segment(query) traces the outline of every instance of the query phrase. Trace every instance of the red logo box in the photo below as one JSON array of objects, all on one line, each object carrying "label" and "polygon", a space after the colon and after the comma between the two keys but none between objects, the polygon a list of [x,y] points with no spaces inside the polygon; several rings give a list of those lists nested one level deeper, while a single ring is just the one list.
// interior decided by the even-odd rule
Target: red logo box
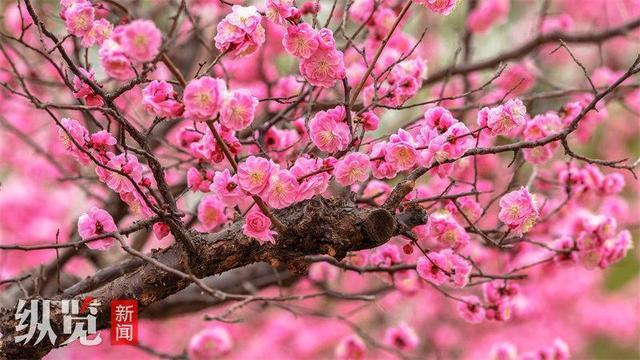
[{"label": "red logo box", "polygon": [[113,300],[110,305],[111,313],[111,325],[110,332],[112,345],[134,345],[138,344],[138,304],[136,300]]}]

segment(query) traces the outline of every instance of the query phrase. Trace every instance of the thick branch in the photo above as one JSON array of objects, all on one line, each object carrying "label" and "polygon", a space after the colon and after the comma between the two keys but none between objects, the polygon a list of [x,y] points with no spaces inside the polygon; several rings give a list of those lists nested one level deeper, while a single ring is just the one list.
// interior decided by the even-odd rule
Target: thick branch
[{"label": "thick branch", "polygon": [[[288,231],[279,233],[276,244],[262,244],[242,234],[242,223],[238,222],[215,234],[191,233],[191,239],[198,250],[198,257],[186,258],[182,243],[177,243],[166,249],[153,251],[150,256],[156,261],[176,270],[190,273],[199,278],[220,274],[232,269],[258,262],[287,265],[290,271],[304,270],[306,263],[300,260],[306,255],[328,254],[338,259],[344,258],[348,252],[377,247],[399,233],[400,227],[395,217],[385,210],[359,208],[354,204],[345,200],[314,198],[291,206],[276,213],[286,226]],[[98,328],[108,327],[110,301],[116,299],[136,299],[141,310],[187,287],[192,281],[158,267],[152,263],[147,262],[140,268],[88,293],[73,297],[79,299],[90,296],[102,302],[97,316]],[[10,358],[40,358],[64,341],[63,337],[59,336],[54,346],[44,341],[37,345],[15,343],[15,308],[0,314],[0,331],[4,336],[0,341],[0,354]],[[51,311],[51,326],[57,334],[62,334],[62,316],[59,306],[54,305]],[[413,207],[411,215],[418,221],[424,221],[424,211]]]}]

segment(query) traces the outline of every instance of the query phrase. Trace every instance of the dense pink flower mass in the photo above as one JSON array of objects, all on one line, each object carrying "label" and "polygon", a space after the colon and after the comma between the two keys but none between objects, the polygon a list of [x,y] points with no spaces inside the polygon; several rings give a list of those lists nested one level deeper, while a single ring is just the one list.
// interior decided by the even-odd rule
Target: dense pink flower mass
[{"label": "dense pink flower mass", "polygon": [[[88,213],[80,216],[78,220],[78,233],[82,239],[86,239],[117,231],[117,228],[111,215],[104,210],[96,207],[91,207]],[[90,241],[86,243],[90,249],[105,250],[111,246],[114,239],[111,237]]]},{"label": "dense pink flower mass", "polygon": [[[637,346],[640,337],[638,219],[640,212],[640,77],[640,3],[636,0],[461,1],[451,0],[258,0],[48,1],[20,0],[0,8],[0,359],[29,358],[74,359],[330,359],[349,360],[435,359],[544,360],[640,358]],[[108,308],[117,300],[138,301],[137,346],[113,346],[107,328],[115,323]],[[89,315],[88,326],[67,329]]]},{"label": "dense pink flower mass", "polygon": [[110,188],[119,193],[125,193],[133,191],[137,183],[141,181],[143,169],[136,156],[132,154],[124,154],[115,155],[111,153],[107,155],[109,158],[104,167],[96,167],[95,171],[99,179],[103,182]]}]

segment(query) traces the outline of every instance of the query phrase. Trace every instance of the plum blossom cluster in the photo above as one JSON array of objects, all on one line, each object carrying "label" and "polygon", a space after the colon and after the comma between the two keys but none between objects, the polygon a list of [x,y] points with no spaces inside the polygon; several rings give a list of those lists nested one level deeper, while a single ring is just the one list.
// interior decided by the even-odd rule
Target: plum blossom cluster
[{"label": "plum blossom cluster", "polygon": [[60,5],[60,17],[64,20],[68,33],[81,38],[81,45],[86,48],[94,45],[102,45],[103,42],[111,37],[113,30],[113,25],[105,19],[96,17],[96,10],[93,4],[87,0],[61,0]]},{"label": "plum blossom cluster", "polygon": [[512,311],[513,304],[519,292],[519,287],[513,283],[501,280],[494,280],[483,285],[484,304],[476,295],[468,295],[461,298],[457,305],[458,311],[462,318],[468,322],[474,324],[487,320],[505,321],[510,319]]},{"label": "plum blossom cluster", "polygon": [[162,34],[152,20],[137,19],[127,24],[117,26],[109,38],[102,43],[99,52],[100,61],[107,75],[118,80],[127,80],[135,78],[137,70],[136,66],[152,60],[159,55],[162,42]]},{"label": "plum blossom cluster", "polygon": [[526,123],[526,108],[520,99],[516,98],[517,99],[511,99],[501,105],[492,108],[484,107],[478,113],[477,123],[481,127],[485,127],[489,129],[492,135],[508,135],[513,131],[518,129]]},{"label": "plum blossom cluster", "polygon": [[554,246],[558,253],[555,260],[562,261],[569,261],[576,262],[588,269],[592,269],[597,267],[604,269],[612,264],[621,260],[633,246],[631,239],[631,233],[627,230],[618,230],[617,224],[616,220],[605,215],[596,215],[585,213],[580,216],[576,221],[574,227],[573,236],[567,235],[562,236],[554,241]]},{"label": "plum blossom cluster", "polygon": [[121,199],[131,207],[136,213],[146,216],[151,216],[155,201],[147,192],[153,184],[152,177],[145,175],[145,168],[133,153],[114,153],[117,141],[107,130],[101,130],[91,134],[77,119],[63,118],[58,129],[60,139],[66,150],[79,162],[83,165],[87,165],[92,161],[97,164],[95,172],[99,180],[120,195]]},{"label": "plum blossom cluster", "polygon": [[621,173],[615,172],[604,175],[598,167],[592,164],[586,164],[582,169],[574,166],[568,167],[562,167],[558,175],[561,183],[572,188],[576,193],[583,194],[593,193],[605,195],[614,195],[620,193],[623,189],[625,185],[625,180]]},{"label": "plum blossom cluster", "polygon": [[234,5],[231,12],[221,21],[217,24],[217,33],[215,37],[215,45],[217,49],[223,52],[228,52],[232,55],[237,56],[245,56],[254,52],[265,42],[265,31],[261,24],[262,18],[254,6],[243,7],[245,6]]},{"label": "plum blossom cluster", "polygon": [[[264,200],[269,207],[277,209],[284,208],[296,202],[324,193],[328,186],[330,177],[325,171],[319,171],[325,166],[322,160],[305,157],[299,157],[290,169],[282,169],[279,164],[261,157],[249,156],[246,160],[239,164],[237,174],[232,175],[227,168],[221,171],[201,173],[194,168],[190,169],[189,176],[190,187],[195,190],[212,191],[211,195],[206,196],[200,204],[198,209],[199,219],[206,229],[211,230],[223,224],[228,220],[227,209],[237,206],[245,207],[251,204],[251,196],[257,196]],[[247,214],[243,228],[244,234],[263,242],[275,242],[274,236],[275,232],[270,229],[272,222],[261,210],[253,209]]]},{"label": "plum blossom cluster", "polygon": [[498,219],[508,226],[510,230],[519,235],[530,231],[534,226],[539,216],[539,205],[534,194],[533,196],[526,188],[522,187],[521,189],[509,193],[503,196],[500,200],[500,211],[498,215]]},{"label": "plum blossom cluster", "polygon": [[143,89],[143,97],[142,101],[145,108],[148,112],[152,113],[161,118],[173,118],[181,116],[184,111],[184,106],[181,102],[177,100],[177,94],[173,88],[173,86],[165,81],[157,80],[153,80],[148,86]]},{"label": "plum blossom cluster", "polygon": [[471,264],[465,259],[450,249],[445,249],[438,252],[432,252],[427,254],[419,259],[416,266],[416,270],[421,278],[436,285],[442,285],[450,282],[456,287],[465,287],[469,280],[469,276],[471,272]]},{"label": "plum blossom cluster", "polygon": [[344,78],[346,75],[344,64],[344,56],[342,52],[336,49],[336,45],[332,31],[326,28],[316,31],[308,23],[300,23],[300,24],[288,26],[282,42],[285,49],[288,53],[300,60],[300,72],[310,84],[321,87],[330,88],[334,86],[336,81]]},{"label": "plum blossom cluster", "polygon": [[426,111],[423,118],[409,131],[401,129],[390,137],[388,142],[381,141],[374,144],[371,149],[373,175],[378,179],[394,178],[399,171],[410,170],[416,166],[420,166],[432,168],[432,172],[442,178],[453,172],[455,164],[447,163],[448,160],[454,160],[460,157],[473,146],[473,133],[461,122],[453,117],[449,111],[441,107],[433,107]]},{"label": "plum blossom cluster", "polygon": [[405,60],[396,64],[395,56],[391,55],[384,58],[377,64],[384,76],[379,83],[372,83],[365,88],[363,92],[365,105],[370,105],[374,100],[385,106],[398,107],[402,105],[407,101],[415,96],[422,86],[422,81],[426,78],[427,72],[427,67],[424,59],[420,58],[409,60]]}]

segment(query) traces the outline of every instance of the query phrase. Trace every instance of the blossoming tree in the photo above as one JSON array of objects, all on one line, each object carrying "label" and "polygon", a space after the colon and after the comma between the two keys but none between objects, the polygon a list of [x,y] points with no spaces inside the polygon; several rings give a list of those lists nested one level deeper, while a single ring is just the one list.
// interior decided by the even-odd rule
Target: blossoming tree
[{"label": "blossoming tree", "polygon": [[[635,171],[640,161],[640,4],[637,0],[605,1],[418,0],[248,1],[204,0],[63,0],[59,1],[12,0],[0,6],[4,14],[0,46],[0,181],[0,358],[153,357],[181,359],[242,358],[440,358],[561,359],[590,356],[589,346],[596,337],[609,335],[620,349],[638,340],[637,278],[624,281],[614,293],[602,291],[608,274],[638,258],[630,251],[640,209]],[[97,329],[109,328],[111,300],[136,299],[141,312],[140,343],[133,347],[65,345],[62,300],[98,300]],[[19,341],[19,300],[52,299],[49,324],[58,337],[53,341]]]}]

